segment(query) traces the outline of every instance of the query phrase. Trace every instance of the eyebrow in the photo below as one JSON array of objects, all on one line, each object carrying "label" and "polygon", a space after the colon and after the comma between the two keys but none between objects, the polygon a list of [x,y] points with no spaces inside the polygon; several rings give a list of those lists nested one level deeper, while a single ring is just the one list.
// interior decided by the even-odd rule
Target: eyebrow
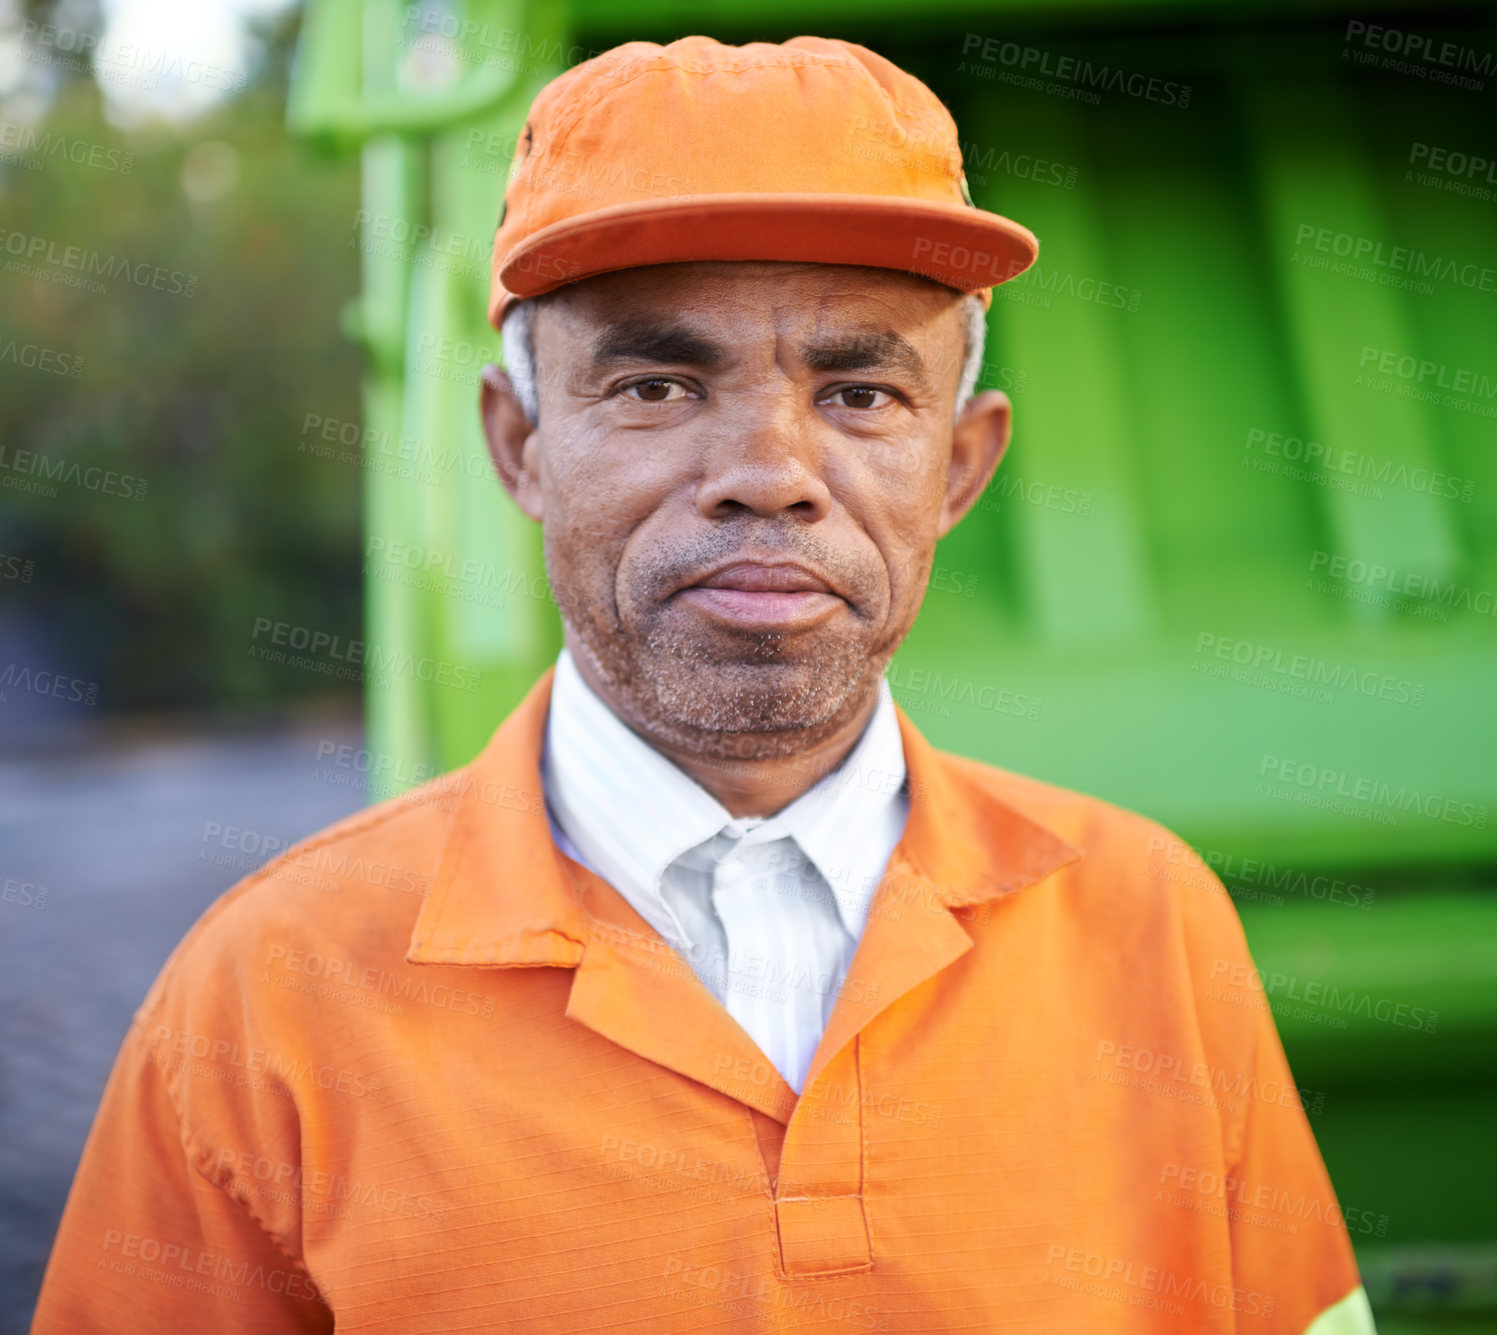
[{"label": "eyebrow", "polygon": [[801,358],[809,369],[822,372],[872,370],[887,368],[904,370],[924,384],[926,377],[925,363],[916,349],[897,332],[890,330],[860,332],[804,345],[800,349]]},{"label": "eyebrow", "polygon": [[642,319],[630,319],[611,326],[598,337],[592,351],[592,369],[597,372],[620,362],[640,362],[693,365],[707,367],[719,366],[726,358],[724,348],[680,324],[664,324]]},{"label": "eyebrow", "polygon": [[[726,348],[679,323],[663,323],[645,319],[628,319],[609,326],[595,341],[591,361],[594,373],[620,363],[635,362],[716,367],[727,361]],[[803,344],[799,350],[801,360],[810,370],[821,372],[902,369],[923,385],[927,383],[926,364],[916,349],[903,336],[891,330],[861,331]]]}]

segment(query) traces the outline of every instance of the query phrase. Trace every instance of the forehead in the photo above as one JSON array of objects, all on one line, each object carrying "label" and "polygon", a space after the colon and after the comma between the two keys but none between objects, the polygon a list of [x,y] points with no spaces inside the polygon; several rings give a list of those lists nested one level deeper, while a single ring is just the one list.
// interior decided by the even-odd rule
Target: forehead
[{"label": "forehead", "polygon": [[678,263],[626,270],[594,277],[556,291],[541,304],[546,314],[537,326],[549,326],[565,340],[594,340],[600,332],[619,324],[664,323],[707,331],[729,347],[773,335],[806,335],[828,331],[893,332],[912,342],[933,347],[963,336],[960,293],[915,275],[867,267],[755,261]]}]

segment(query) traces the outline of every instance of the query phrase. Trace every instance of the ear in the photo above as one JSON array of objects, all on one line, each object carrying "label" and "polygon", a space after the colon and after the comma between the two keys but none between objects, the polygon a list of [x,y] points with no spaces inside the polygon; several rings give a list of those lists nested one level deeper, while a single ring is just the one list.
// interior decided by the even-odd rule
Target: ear
[{"label": "ear", "polygon": [[480,413],[490,455],[502,485],[523,512],[535,521],[542,520],[542,500],[535,464],[538,436],[528,420],[507,374],[496,365],[487,364],[481,372]]},{"label": "ear", "polygon": [[990,481],[1008,446],[1011,434],[1011,405],[1006,393],[989,389],[973,397],[965,404],[954,427],[952,451],[944,500],[938,522],[938,537],[947,534],[970,509]]}]

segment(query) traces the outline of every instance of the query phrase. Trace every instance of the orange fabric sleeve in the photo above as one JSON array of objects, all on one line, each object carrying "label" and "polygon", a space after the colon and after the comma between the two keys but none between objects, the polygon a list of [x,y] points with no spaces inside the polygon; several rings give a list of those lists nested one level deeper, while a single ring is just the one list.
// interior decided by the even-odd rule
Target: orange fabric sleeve
[{"label": "orange fabric sleeve", "polygon": [[182,1335],[183,1331],[231,1335],[331,1332],[332,1316],[305,1269],[282,1250],[240,1201],[203,1175],[162,1072],[147,1043],[143,1010],[125,1039],[87,1142],[47,1268],[32,1329],[34,1335],[87,1335],[128,1331],[135,1335]]},{"label": "orange fabric sleeve", "polygon": [[1323,1164],[1305,1109],[1318,1112],[1324,1095],[1308,1089],[1297,1089],[1264,995],[1259,990],[1253,995],[1264,1004],[1256,1017],[1251,1071],[1255,1096],[1248,1099],[1238,1154],[1228,1160],[1228,1177],[1224,1187],[1232,1244],[1235,1287],[1272,1297],[1272,1317],[1266,1320],[1239,1319],[1239,1329],[1302,1334],[1318,1316],[1357,1288],[1360,1280],[1344,1217]]},{"label": "orange fabric sleeve", "polygon": [[[1184,859],[1179,901],[1195,985],[1197,1017],[1221,1110],[1222,1154],[1220,1169],[1202,1159],[1171,1166],[1165,1186],[1171,1199],[1198,1216],[1225,1219],[1230,1246],[1235,1330],[1250,1335],[1303,1335],[1319,1316],[1359,1288],[1360,1280],[1345,1220],[1311,1129],[1328,1096],[1296,1084],[1234,902],[1210,867]],[[1162,852],[1185,847],[1173,834],[1158,827],[1151,845]],[[1360,1227],[1364,1214],[1352,1212]]]}]

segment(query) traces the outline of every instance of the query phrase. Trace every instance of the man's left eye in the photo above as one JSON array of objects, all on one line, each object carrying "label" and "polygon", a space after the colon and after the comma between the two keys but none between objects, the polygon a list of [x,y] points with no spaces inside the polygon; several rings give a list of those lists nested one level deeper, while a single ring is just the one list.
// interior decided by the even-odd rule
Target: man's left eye
[{"label": "man's left eye", "polygon": [[834,391],[828,401],[839,406],[861,410],[867,410],[883,408],[892,402],[892,396],[886,391],[870,386],[851,386]]},{"label": "man's left eye", "polygon": [[687,389],[677,381],[661,377],[645,379],[623,386],[622,391],[625,395],[644,402],[665,402],[686,397]]}]

